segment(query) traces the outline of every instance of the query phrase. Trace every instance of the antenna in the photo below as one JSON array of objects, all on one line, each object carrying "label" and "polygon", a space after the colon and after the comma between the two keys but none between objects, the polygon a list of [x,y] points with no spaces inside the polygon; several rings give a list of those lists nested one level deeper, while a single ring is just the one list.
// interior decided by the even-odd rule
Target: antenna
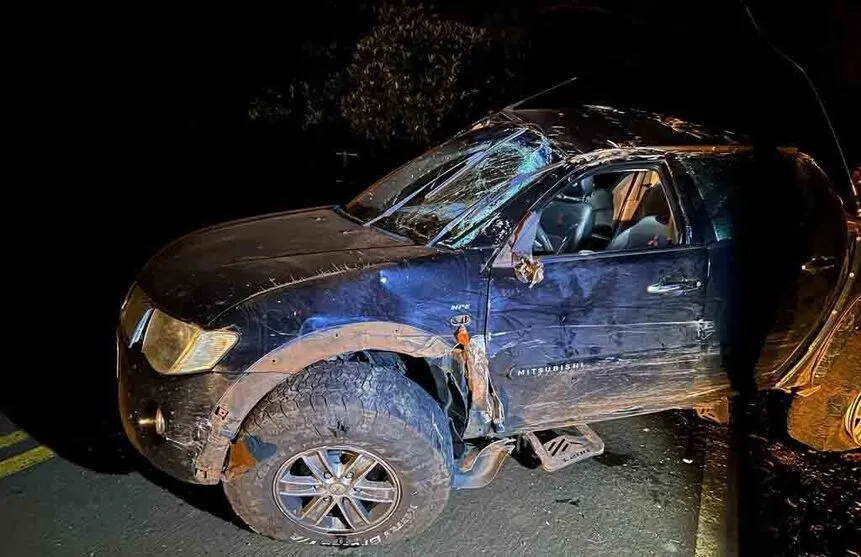
[{"label": "antenna", "polygon": [[802,75],[813,93],[819,108],[826,121],[828,128],[836,146],[848,180],[850,191],[855,196],[855,213],[858,214],[858,193],[855,188],[851,178],[851,174],[847,160],[840,145],[839,139],[819,93],[812,80],[804,69],[787,54],[775,45],[760,28],[755,19],[750,8],[746,3],[742,2],[748,17],[755,30],[771,49],[784,59]]},{"label": "antenna", "polygon": [[523,99],[512,104],[504,108],[503,110],[514,110],[518,106],[541,95],[545,94],[571,82],[575,81],[579,77],[575,76],[568,79]]}]

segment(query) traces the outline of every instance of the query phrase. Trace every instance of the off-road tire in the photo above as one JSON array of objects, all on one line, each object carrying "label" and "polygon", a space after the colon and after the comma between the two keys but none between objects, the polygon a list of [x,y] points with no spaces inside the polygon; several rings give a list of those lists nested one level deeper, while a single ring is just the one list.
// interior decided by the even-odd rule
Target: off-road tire
[{"label": "off-road tire", "polygon": [[[260,401],[245,421],[231,452],[244,445],[238,452],[246,455],[244,459],[231,457],[224,490],[236,514],[255,531],[275,539],[322,545],[371,545],[394,542],[418,533],[431,523],[444,508],[450,491],[452,467],[452,446],[447,421],[437,403],[421,388],[394,369],[355,362],[325,362],[310,367],[277,387]],[[367,531],[357,534],[332,534],[313,531],[287,518],[275,501],[273,483],[279,468],[293,456],[313,448],[345,444],[372,452],[382,458],[395,471],[401,486],[400,500],[391,515],[382,523]]]}]

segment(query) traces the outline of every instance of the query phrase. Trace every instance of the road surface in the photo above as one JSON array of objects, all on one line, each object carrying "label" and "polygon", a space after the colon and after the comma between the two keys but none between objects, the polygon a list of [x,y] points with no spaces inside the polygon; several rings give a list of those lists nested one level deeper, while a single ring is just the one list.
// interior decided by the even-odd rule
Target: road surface
[{"label": "road surface", "polygon": [[[697,534],[711,518],[699,512],[707,441],[719,428],[698,422],[689,413],[673,412],[598,424],[594,428],[606,442],[606,454],[552,474],[526,468],[509,458],[496,481],[481,490],[454,492],[442,517],[419,537],[391,547],[350,551],[351,555],[418,555],[443,554],[530,555],[697,555]],[[86,439],[95,445],[69,453],[71,461],[0,414],[0,534],[4,555],[80,555],[84,556],[177,555],[278,556],[344,553],[273,541],[250,532],[232,515],[219,487],[188,486],[170,480],[138,460],[120,437]],[[108,448],[122,466],[108,466]]]}]

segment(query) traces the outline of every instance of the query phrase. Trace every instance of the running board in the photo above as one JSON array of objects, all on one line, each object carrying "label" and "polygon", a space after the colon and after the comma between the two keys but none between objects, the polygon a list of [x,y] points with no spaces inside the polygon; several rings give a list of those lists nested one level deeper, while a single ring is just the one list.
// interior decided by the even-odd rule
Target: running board
[{"label": "running board", "polygon": [[592,429],[585,425],[574,425],[581,435],[559,434],[543,442],[538,437],[535,432],[526,433],[524,437],[528,440],[534,452],[541,462],[541,468],[549,473],[594,456],[602,454],[604,450],[604,443]]}]

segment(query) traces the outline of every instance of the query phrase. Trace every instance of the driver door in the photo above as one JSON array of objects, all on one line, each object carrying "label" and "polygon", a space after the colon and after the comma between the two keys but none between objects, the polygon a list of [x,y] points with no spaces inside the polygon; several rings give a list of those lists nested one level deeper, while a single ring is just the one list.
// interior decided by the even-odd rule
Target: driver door
[{"label": "driver door", "polygon": [[[493,383],[506,403],[506,425],[517,431],[597,421],[689,405],[693,400],[718,396],[729,384],[720,367],[720,352],[714,319],[718,309],[709,300],[709,250],[679,232],[661,242],[631,243],[636,224],[654,216],[640,213],[637,222],[624,222],[624,211],[635,217],[631,198],[615,190],[614,222],[608,238],[595,234],[578,241],[589,250],[567,245],[564,252],[533,256],[532,269],[540,265],[544,278],[524,277],[524,269],[530,266],[521,246],[538,253],[542,243],[538,238],[545,207],[558,211],[558,194],[528,217],[512,247],[503,250],[491,270],[487,327],[487,350]],[[662,188],[674,230],[687,230],[667,173],[661,167],[655,187]]]}]

